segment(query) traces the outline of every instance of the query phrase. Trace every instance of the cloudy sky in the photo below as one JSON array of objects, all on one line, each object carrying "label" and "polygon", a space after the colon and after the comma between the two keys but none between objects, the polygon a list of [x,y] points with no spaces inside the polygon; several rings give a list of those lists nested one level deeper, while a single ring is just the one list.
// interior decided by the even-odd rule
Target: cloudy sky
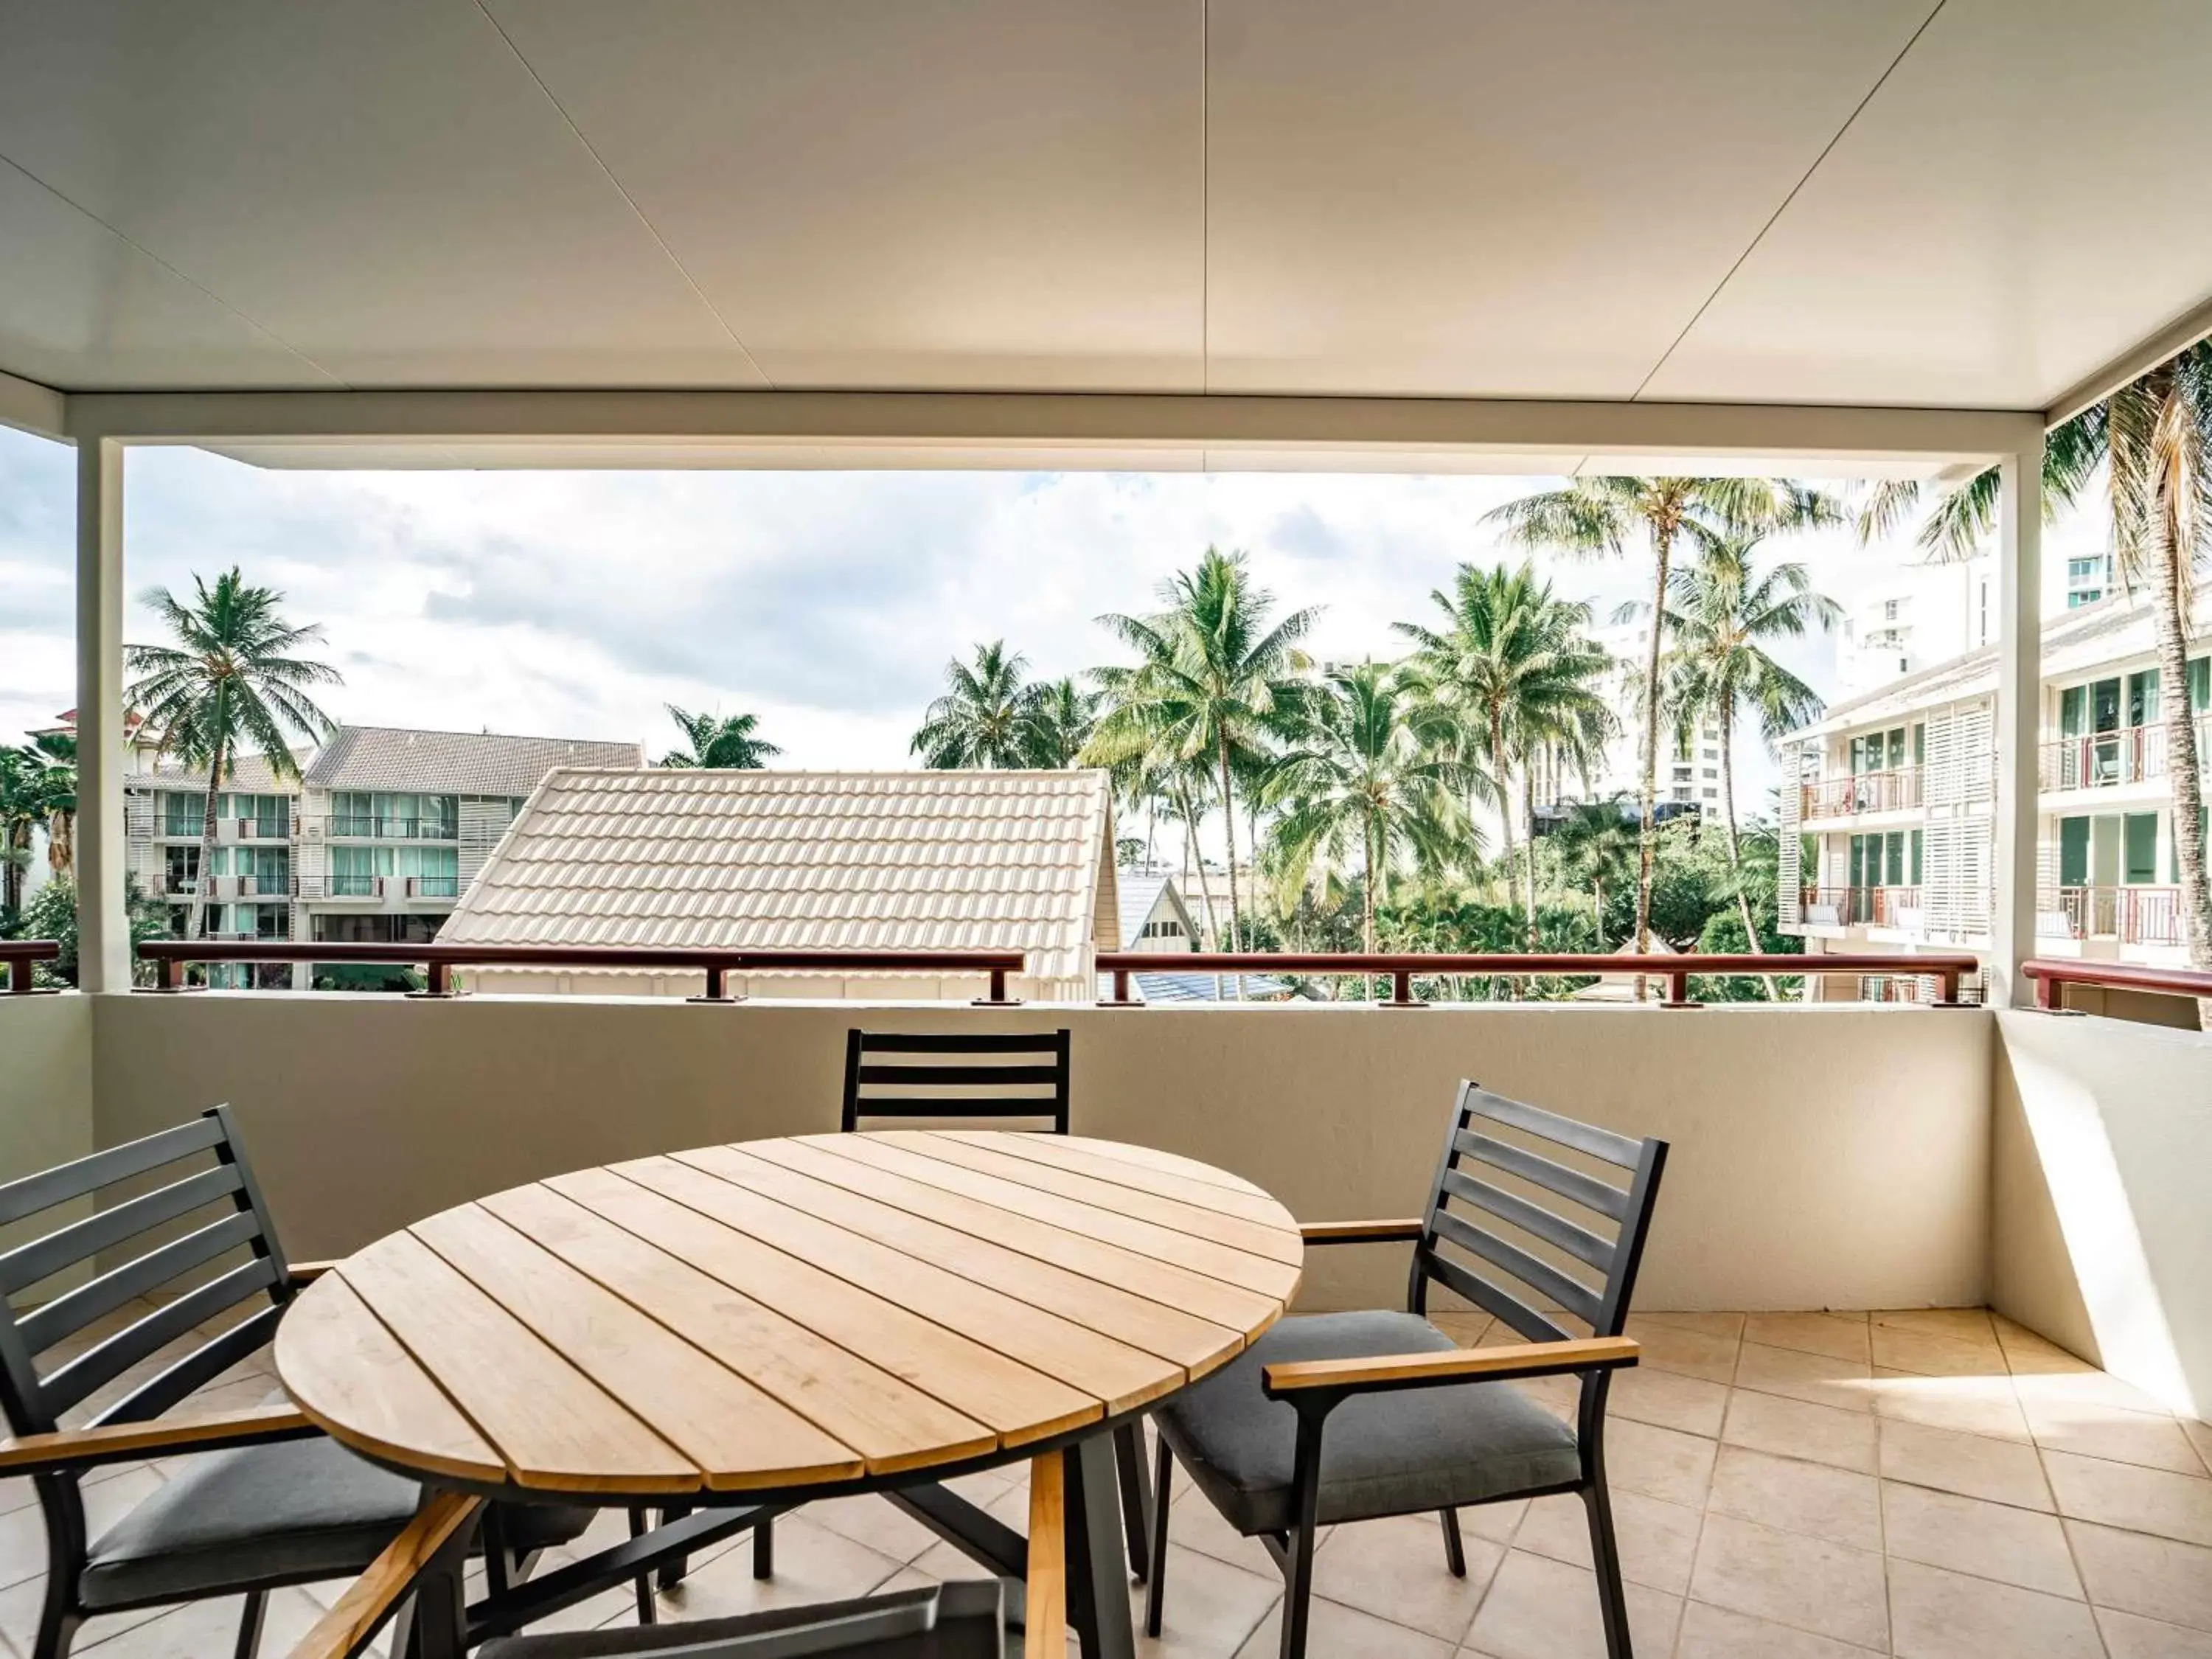
[{"label": "cloudy sky", "polygon": [[[1258,577],[1284,606],[1322,606],[1312,648],[1332,659],[1399,654],[1393,620],[1420,617],[1458,562],[1502,556],[1480,515],[1501,501],[1558,480],[1256,474],[1237,476],[968,473],[307,473],[265,471],[190,449],[133,453],[125,513],[127,572],[133,595],[238,563],[251,580],[282,590],[293,620],[319,623],[344,682],[323,701],[343,721],[644,741],[655,757],[673,739],[663,705],[757,714],[792,766],[867,768],[908,765],[908,742],[952,653],[1002,637],[1041,674],[1058,677],[1115,658],[1099,613],[1150,609],[1158,582],[1210,544],[1248,550]],[[64,447],[0,429],[0,742],[72,703],[72,454]],[[1823,589],[1848,605],[1912,556],[1904,545],[1863,550],[1842,532],[1791,542]],[[1547,562],[1561,594],[1594,601],[1601,619],[1640,589],[1639,562]],[[1798,669],[1825,691],[1834,685],[1834,643],[1818,639],[1795,653]],[[2054,584],[2066,546],[2095,542],[2097,526],[2076,522],[2047,543]],[[127,636],[156,637],[144,609],[132,604]],[[1752,764],[1745,785],[1763,795],[1768,768]]]}]

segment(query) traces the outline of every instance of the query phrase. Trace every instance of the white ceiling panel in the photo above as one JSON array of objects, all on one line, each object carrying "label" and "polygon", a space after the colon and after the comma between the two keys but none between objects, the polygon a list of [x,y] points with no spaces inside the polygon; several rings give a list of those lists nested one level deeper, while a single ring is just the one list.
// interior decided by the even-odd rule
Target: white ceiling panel
[{"label": "white ceiling panel", "polygon": [[778,386],[1193,391],[1201,381],[1203,264],[1203,58],[1196,0],[489,0],[490,9],[522,53]]},{"label": "white ceiling panel", "polygon": [[1786,395],[1804,401],[2040,407],[2212,294],[2212,5],[2199,0],[1951,0],[1651,383],[1653,398],[1728,399]]},{"label": "white ceiling panel", "polygon": [[1926,17],[1933,0],[1574,0],[1508,6],[1458,0],[1212,0],[1209,47],[1209,362],[1213,391],[1630,397]]},{"label": "white ceiling panel", "polygon": [[[479,9],[465,0],[393,0],[337,4],[257,0],[178,5],[165,0],[0,0],[0,154],[346,382],[356,386],[761,385],[760,376]],[[24,300],[0,292],[0,327]]]},{"label": "white ceiling panel", "polygon": [[10,373],[53,386],[72,388],[190,388],[211,385],[330,387],[331,378],[209,295],[3,161],[0,161],[0,364]]}]

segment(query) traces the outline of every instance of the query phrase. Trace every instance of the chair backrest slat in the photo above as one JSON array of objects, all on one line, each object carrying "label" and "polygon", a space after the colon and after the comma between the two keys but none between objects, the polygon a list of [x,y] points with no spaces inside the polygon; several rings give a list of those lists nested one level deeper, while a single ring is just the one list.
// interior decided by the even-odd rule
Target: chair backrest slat
[{"label": "chair backrest slat", "polygon": [[1609,1271],[1615,1252],[1615,1243],[1527,1200],[1454,1169],[1446,1170],[1443,1183],[1449,1195],[1464,1200],[1572,1255],[1601,1273]]},{"label": "chair backrest slat", "polygon": [[284,1310],[281,1304],[265,1306],[184,1357],[100,1413],[94,1420],[99,1425],[145,1421],[161,1415],[200,1388],[272,1341]]},{"label": "chair backrest slat", "polygon": [[[927,1119],[1023,1117],[1049,1120],[1055,1133],[1069,1131],[1069,1032],[926,1034],[868,1033],[856,1029],[848,1032],[842,1120],[842,1129],[854,1132],[865,1118]],[[902,1056],[960,1056],[946,1063],[915,1062]]]},{"label": "chair backrest slat", "polygon": [[66,1410],[126,1370],[258,1291],[274,1287],[276,1272],[268,1259],[258,1257],[173,1298],[46,1376],[42,1391],[57,1410]]},{"label": "chair backrest slat", "polygon": [[204,1116],[186,1124],[0,1186],[0,1225],[11,1223],[212,1147],[222,1138],[222,1128],[214,1119]]},{"label": "chair backrest slat", "polygon": [[[1554,1315],[1582,1322],[1595,1336],[1619,1335],[1626,1315],[1668,1149],[1663,1140],[1632,1139],[1462,1083],[1439,1163],[1408,1289],[1413,1309],[1425,1311],[1427,1285],[1437,1283],[1483,1308],[1532,1341],[1555,1340],[1573,1334]],[[1625,1187],[1545,1153],[1590,1160],[1629,1172]],[[1542,1200],[1547,1194],[1583,1213],[1571,1217]],[[1577,1276],[1577,1263],[1603,1276],[1595,1285]],[[1503,1137],[1507,1133],[1538,1142],[1545,1152]]]},{"label": "chair backrest slat", "polygon": [[19,1322],[23,1340],[33,1352],[41,1352],[88,1324],[228,1251],[249,1243],[258,1225],[251,1212],[236,1212],[137,1258],[42,1305]]},{"label": "chair backrest slat", "polygon": [[[0,1296],[10,1296],[101,1251],[240,1190],[241,1182],[236,1168],[228,1165],[211,1169],[106,1209],[0,1255]],[[33,1342],[33,1352],[44,1345]]]}]

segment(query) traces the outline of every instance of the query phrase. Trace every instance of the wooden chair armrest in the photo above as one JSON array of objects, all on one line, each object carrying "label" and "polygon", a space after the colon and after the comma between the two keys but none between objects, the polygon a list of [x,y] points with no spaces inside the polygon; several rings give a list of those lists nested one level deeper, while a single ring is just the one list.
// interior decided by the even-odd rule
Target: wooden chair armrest
[{"label": "wooden chair armrest", "polygon": [[105,1463],[223,1446],[307,1437],[321,1431],[289,1404],[273,1404],[194,1417],[175,1418],[65,1430],[0,1440],[0,1474],[27,1474],[87,1468]]},{"label": "wooden chair armrest", "polygon": [[356,1659],[368,1646],[438,1553],[486,1504],[483,1498],[446,1491],[430,1492],[411,1522],[340,1596],[291,1652],[289,1659]]},{"label": "wooden chair armrest", "polygon": [[1263,1391],[1273,1399],[1309,1389],[1363,1393],[1472,1381],[1528,1377],[1636,1365],[1639,1345],[1630,1338],[1613,1337],[1511,1346],[1499,1348],[1443,1350],[1389,1356],[1273,1364],[1263,1368]]},{"label": "wooden chair armrest", "polygon": [[288,1278],[295,1284],[303,1284],[310,1282],[337,1267],[340,1264],[335,1260],[323,1260],[305,1262],[295,1261],[287,1264]]},{"label": "wooden chair armrest", "polygon": [[1419,1218],[1358,1221],[1336,1221],[1299,1224],[1303,1243],[1309,1245],[1416,1242],[1421,1237],[1425,1224]]}]

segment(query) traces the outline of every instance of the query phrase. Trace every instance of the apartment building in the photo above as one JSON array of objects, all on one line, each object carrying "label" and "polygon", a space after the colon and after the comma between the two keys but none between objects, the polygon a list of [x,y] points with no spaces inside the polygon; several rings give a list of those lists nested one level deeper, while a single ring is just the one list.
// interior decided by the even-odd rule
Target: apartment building
[{"label": "apartment building", "polygon": [[[1591,629],[1591,637],[1613,660],[1605,686],[1607,699],[1620,724],[1588,779],[1556,750],[1542,750],[1534,757],[1532,782],[1537,833],[1544,833],[1576,804],[1625,798],[1632,803],[1640,796],[1641,709],[1650,635],[1648,617]],[[1716,817],[1721,813],[1721,733],[1717,722],[1703,719],[1690,731],[1662,732],[1656,769],[1655,816],[1660,822],[1692,814]]]},{"label": "apartment building", "polygon": [[1859,593],[1847,609],[1837,632],[1837,685],[1838,696],[1854,699],[1996,641],[1997,629],[1995,558],[1986,555],[1954,563],[1902,562],[1886,573],[1874,586]]},{"label": "apartment building", "polygon": [[[216,797],[206,934],[216,939],[412,943],[434,937],[531,792],[556,766],[638,769],[645,763],[639,744],[372,726],[340,726],[324,745],[294,754],[298,777],[280,779],[259,756],[242,757]],[[167,899],[178,933],[184,932],[200,875],[208,777],[165,763],[149,734],[134,728],[126,750],[125,805],[129,869],[143,891]],[[307,963],[216,969],[217,983],[307,988],[312,975]]]},{"label": "apartment building", "polygon": [[[1830,709],[1824,719],[1784,740],[1781,926],[1816,953],[1989,947],[1994,896],[1995,708],[1997,668],[1993,649],[1969,653]],[[2166,757],[2168,710],[2161,709],[2150,616],[2140,603],[2111,598],[2069,610],[2044,627],[2037,947],[2040,952],[2172,965],[2186,960]],[[2212,736],[2212,617],[2200,609],[2189,672],[2190,705],[2203,753]],[[1832,995],[1856,994],[1846,981],[1831,981]]]}]

